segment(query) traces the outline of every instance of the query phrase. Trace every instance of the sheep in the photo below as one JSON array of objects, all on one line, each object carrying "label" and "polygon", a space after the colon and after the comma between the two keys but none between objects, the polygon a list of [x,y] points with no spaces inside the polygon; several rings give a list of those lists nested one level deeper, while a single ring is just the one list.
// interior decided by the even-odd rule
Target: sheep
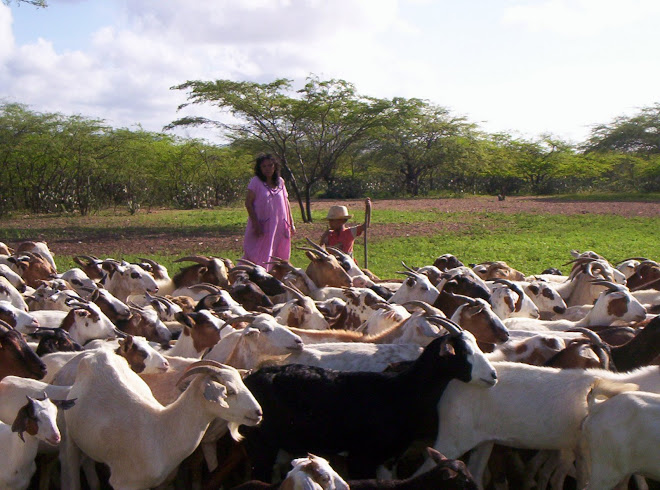
[{"label": "sheep", "polygon": [[639,474],[660,480],[660,415],[660,394],[637,391],[618,394],[601,402],[597,402],[598,391],[593,389],[589,396],[589,412],[582,424],[581,452],[580,456],[582,463],[586,468],[584,480],[588,480],[588,484],[584,487],[585,481],[578,482],[580,488],[587,490],[602,490],[614,488],[617,484],[632,474]]},{"label": "sheep", "polygon": [[523,318],[511,318],[504,320],[504,324],[511,330],[554,330],[567,330],[573,327],[588,327],[596,325],[610,325],[615,321],[622,321],[633,322],[640,321],[646,318],[646,310],[637,300],[633,298],[625,286],[617,285],[610,281],[592,281],[608,288],[600,294],[593,307],[585,317],[578,321],[562,320],[539,320]]},{"label": "sheep", "polygon": [[[518,448],[559,450],[563,452],[564,466],[553,477],[553,485],[559,489],[566,472],[565,466],[572,464],[577,449],[580,423],[587,414],[587,394],[599,378],[603,378],[602,389],[609,388],[612,393],[627,391],[636,385],[645,390],[660,392],[660,371],[657,366],[642,369],[629,373],[615,373],[600,369],[576,370],[532,366],[525,364],[502,361],[492,363],[498,374],[498,383],[490,390],[476,390],[462,383],[450,382],[437,408],[441,422],[433,448],[452,458],[458,458],[469,450],[478,447],[469,464],[470,471],[478,482],[483,482],[483,472],[493,442]],[[441,423],[445,420],[452,423]]]},{"label": "sheep", "polygon": [[5,322],[0,320],[0,380],[7,376],[11,375],[27,377],[37,379],[42,379],[46,373],[46,367],[43,362],[26,342],[21,333],[14,329]]},{"label": "sheep", "polygon": [[411,366],[399,373],[340,372],[296,364],[263,368],[248,375],[245,379],[245,384],[255,396],[264,410],[264,419],[260,427],[244,427],[245,446],[253,466],[253,477],[263,480],[270,480],[270,472],[279,447],[293,454],[312,452],[326,455],[348,450],[348,473],[352,478],[373,477],[377,466],[388,458],[402,453],[418,433],[421,421],[429,416],[433,418],[438,402],[448,382],[455,378],[467,383],[491,388],[497,381],[497,374],[477,346],[473,336],[445,319],[445,327],[452,332],[431,342]]},{"label": "sheep", "polygon": [[[110,469],[109,483],[113,488],[138,489],[154,487],[164,481],[183,459],[190,455],[198,444],[210,422],[217,417],[228,420],[232,437],[238,438],[238,424],[255,425],[262,421],[261,407],[244,385],[238,372],[233,368],[208,361],[191,365],[179,381],[192,377],[192,381],[175,402],[165,408],[154,398],[144,381],[111,353],[101,350],[94,356],[81,361],[75,381],[69,393],[69,399],[76,399],[76,405],[65,412],[66,432],[60,456],[62,467],[62,488],[80,489],[78,474],[79,450],[94,460],[107,464]],[[97,413],[103,413],[105,417],[96,417]]]},{"label": "sheep", "polygon": [[60,402],[47,398],[38,399],[27,396],[27,402],[17,413],[11,425],[0,422],[0,446],[4,449],[0,455],[0,488],[7,489],[27,489],[36,470],[35,458],[37,454],[40,440],[52,446],[59,445],[61,438],[56,421],[58,407],[65,409],[72,407],[75,401]]}]

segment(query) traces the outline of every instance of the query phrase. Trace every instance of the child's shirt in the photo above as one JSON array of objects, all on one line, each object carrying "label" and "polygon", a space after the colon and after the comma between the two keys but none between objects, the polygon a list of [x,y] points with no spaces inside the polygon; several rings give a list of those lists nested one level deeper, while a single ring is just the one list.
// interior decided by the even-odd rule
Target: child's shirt
[{"label": "child's shirt", "polygon": [[353,247],[355,238],[363,233],[363,224],[351,227],[344,227],[344,229],[339,232],[330,229],[327,238],[327,245],[337,248],[350,255],[353,256]]}]

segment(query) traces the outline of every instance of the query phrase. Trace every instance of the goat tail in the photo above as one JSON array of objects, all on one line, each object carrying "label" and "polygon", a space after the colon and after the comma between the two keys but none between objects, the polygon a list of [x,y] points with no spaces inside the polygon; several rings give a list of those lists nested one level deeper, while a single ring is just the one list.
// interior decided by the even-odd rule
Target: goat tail
[{"label": "goat tail", "polygon": [[637,384],[631,383],[627,383],[599,378],[593,383],[587,397],[588,408],[590,409],[597,403],[599,398],[609,398],[621,393],[631,391],[636,391],[640,388]]}]

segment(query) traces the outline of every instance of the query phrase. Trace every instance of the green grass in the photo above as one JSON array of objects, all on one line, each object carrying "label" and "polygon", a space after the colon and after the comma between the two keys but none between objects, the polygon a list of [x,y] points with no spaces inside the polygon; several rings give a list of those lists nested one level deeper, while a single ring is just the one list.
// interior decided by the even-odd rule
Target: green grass
[{"label": "green grass", "polygon": [[[379,240],[369,236],[369,268],[382,278],[397,277],[396,272],[402,270],[401,260],[411,267],[430,264],[440,255],[451,252],[466,264],[494,260],[503,260],[527,274],[539,273],[547,267],[570,268],[563,265],[571,259],[570,249],[594,250],[614,262],[633,256],[642,256],[660,260],[660,217],[623,217],[611,215],[568,215],[477,213],[452,213],[433,211],[401,211],[380,209],[372,217],[373,226],[414,225],[409,235]],[[104,237],[111,240],[113,236],[139,237],[160,235],[182,237],[214,236],[222,233],[232,235],[240,242],[247,218],[243,206],[191,211],[160,210],[129,215],[107,211],[89,217],[69,216],[24,216],[0,222],[0,242],[13,243],[29,238],[46,240],[71,239],[82,241]],[[144,251],[134,255],[123,255],[119,252],[113,257],[132,260],[145,256],[164,264],[173,275],[182,265],[174,262],[177,258],[194,252],[223,256],[235,260],[241,256],[239,250],[201,250],[196,241],[192,242],[188,251],[184,248],[171,255]],[[316,239],[318,229],[302,223],[297,206],[293,211],[298,230],[294,245],[305,246],[304,236]],[[309,261],[303,252],[294,248],[291,263],[305,268]],[[427,225],[442,220],[452,231],[430,234]],[[63,270],[75,266],[72,257],[57,256],[58,269]],[[361,237],[355,242],[355,257],[364,265],[363,241]],[[318,224],[325,215],[325,211],[314,211],[313,216]],[[363,219],[363,213],[356,211],[352,221],[357,223]]]}]

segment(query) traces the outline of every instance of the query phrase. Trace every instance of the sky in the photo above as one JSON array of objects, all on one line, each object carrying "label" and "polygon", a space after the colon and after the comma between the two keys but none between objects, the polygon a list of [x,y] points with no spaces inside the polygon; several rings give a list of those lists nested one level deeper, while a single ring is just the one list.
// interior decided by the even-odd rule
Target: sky
[{"label": "sky", "polygon": [[[505,132],[530,140],[547,133],[576,144],[587,139],[594,125],[610,123],[617,116],[629,116],[660,101],[660,28],[660,3],[656,0],[310,0],[50,0],[43,10],[14,0],[0,2],[0,102],[19,102],[38,112],[57,112],[105,120],[110,126],[160,131],[170,122],[187,114],[221,117],[211,105],[176,110],[187,98],[186,92],[169,88],[186,81],[225,79],[263,83],[286,77],[301,85],[312,73],[323,79],[342,79],[352,83],[360,94],[382,98],[417,97],[446,108],[490,133]],[[178,134],[215,140],[216,134],[188,129]]]}]

